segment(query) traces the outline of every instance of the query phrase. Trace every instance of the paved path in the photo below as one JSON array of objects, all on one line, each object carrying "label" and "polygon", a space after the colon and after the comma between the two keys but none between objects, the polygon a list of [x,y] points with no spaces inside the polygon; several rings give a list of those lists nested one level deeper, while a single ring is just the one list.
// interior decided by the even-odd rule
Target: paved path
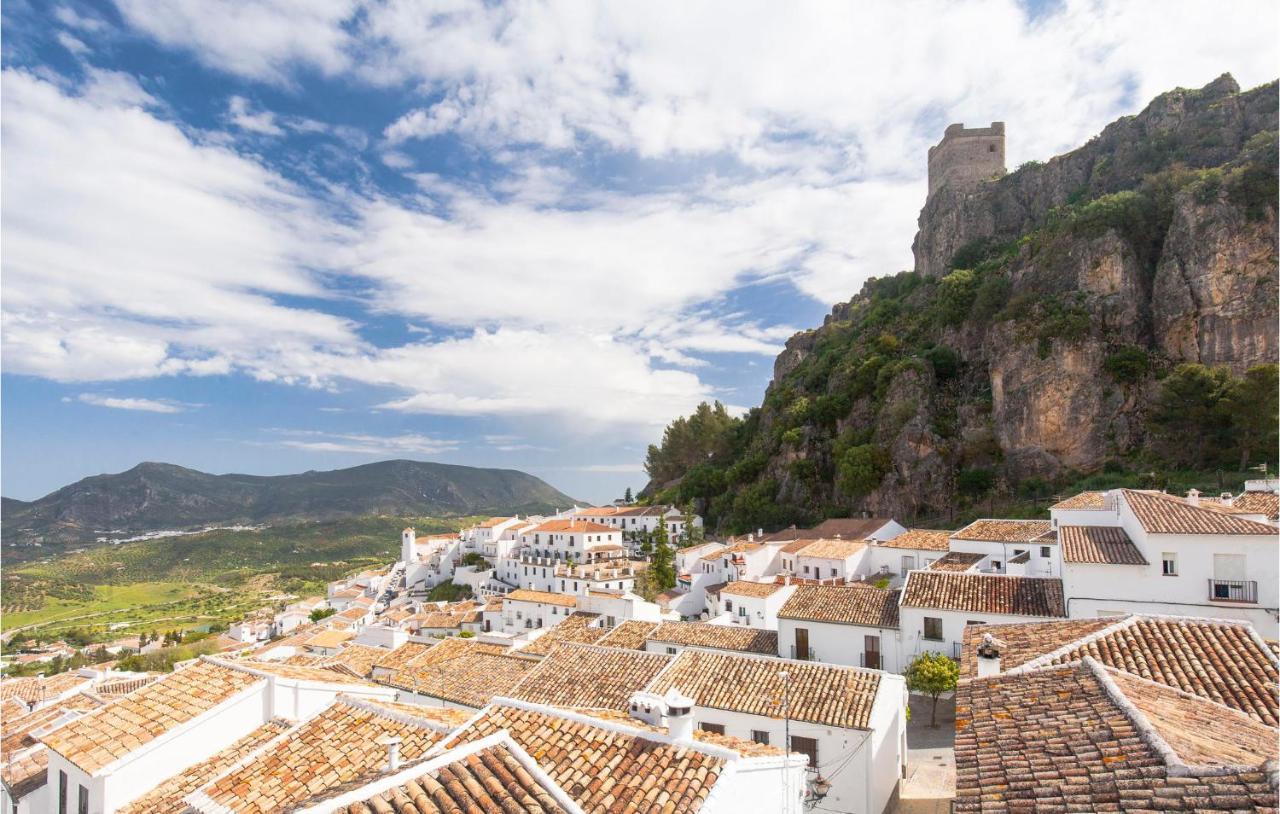
[{"label": "paved path", "polygon": [[950,699],[939,699],[937,714],[938,729],[930,728],[929,723],[932,700],[924,696],[912,695],[910,699],[912,718],[907,727],[908,755],[907,774],[901,786],[899,801],[893,811],[897,814],[948,814],[955,788],[954,733],[954,701]]}]

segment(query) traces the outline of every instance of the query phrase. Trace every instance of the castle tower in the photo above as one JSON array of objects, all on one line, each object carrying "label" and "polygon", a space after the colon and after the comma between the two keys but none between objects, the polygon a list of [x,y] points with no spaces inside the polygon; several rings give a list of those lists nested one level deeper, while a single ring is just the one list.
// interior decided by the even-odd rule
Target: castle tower
[{"label": "castle tower", "polygon": [[957,189],[971,188],[982,182],[1005,174],[1005,126],[1003,122],[993,122],[988,128],[965,128],[962,123],[951,124],[946,129],[942,140],[928,150],[928,193],[930,197],[945,186]]},{"label": "castle tower", "polygon": [[416,555],[415,545],[416,543],[416,534],[414,528],[410,527],[403,530],[402,535],[402,549],[400,558],[402,562],[409,563],[414,562]]}]

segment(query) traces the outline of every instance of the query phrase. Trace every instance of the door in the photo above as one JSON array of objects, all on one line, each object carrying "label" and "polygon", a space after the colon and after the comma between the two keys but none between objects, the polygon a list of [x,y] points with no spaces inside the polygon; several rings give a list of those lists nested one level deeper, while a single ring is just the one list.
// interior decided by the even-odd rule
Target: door
[{"label": "door", "polygon": [[807,629],[803,628],[796,628],[795,633],[794,658],[801,660],[808,660],[809,656],[809,642]]},{"label": "door", "polygon": [[871,669],[882,669],[882,665],[880,651],[880,636],[868,635],[864,637],[864,666]]},{"label": "door", "polygon": [[914,570],[915,566],[915,559],[914,555],[904,555],[901,559],[901,565],[900,576],[905,578],[910,570]]}]

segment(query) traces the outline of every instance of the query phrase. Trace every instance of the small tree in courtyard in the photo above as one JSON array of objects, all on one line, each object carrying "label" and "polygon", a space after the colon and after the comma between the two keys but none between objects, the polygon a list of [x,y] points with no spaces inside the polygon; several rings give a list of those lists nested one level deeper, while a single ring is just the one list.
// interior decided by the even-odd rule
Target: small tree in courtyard
[{"label": "small tree in courtyard", "polygon": [[936,711],[938,699],[942,693],[954,690],[957,685],[959,667],[957,662],[940,653],[931,651],[920,654],[912,660],[905,673],[907,686],[910,691],[931,697],[933,703],[930,722],[930,728],[936,728]]},{"label": "small tree in courtyard", "polygon": [[654,584],[661,590],[667,590],[675,587],[675,580],[674,553],[668,542],[668,536],[665,523],[659,522],[654,535],[653,552],[650,570]]}]

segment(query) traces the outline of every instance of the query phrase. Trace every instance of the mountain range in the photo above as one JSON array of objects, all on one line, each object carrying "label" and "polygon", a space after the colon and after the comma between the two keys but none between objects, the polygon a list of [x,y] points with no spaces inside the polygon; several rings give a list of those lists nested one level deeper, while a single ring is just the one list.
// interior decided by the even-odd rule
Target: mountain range
[{"label": "mountain range", "polygon": [[90,476],[30,502],[3,497],[3,540],[6,546],[36,543],[58,546],[92,542],[103,536],[117,538],[163,530],[184,530],[215,526],[277,524],[303,520],[318,521],[368,515],[423,516],[438,517],[552,512],[576,502],[539,478],[516,470],[481,468],[406,460],[391,460],[342,469],[279,476],[215,475],[166,463],[144,462],[122,473]]}]

